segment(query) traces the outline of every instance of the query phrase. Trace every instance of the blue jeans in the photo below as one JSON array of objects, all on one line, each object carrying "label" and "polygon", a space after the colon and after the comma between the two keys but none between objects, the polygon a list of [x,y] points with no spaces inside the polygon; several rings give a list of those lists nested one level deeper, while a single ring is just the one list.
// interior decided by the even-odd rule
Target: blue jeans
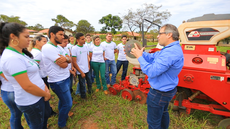
[{"label": "blue jeans", "polygon": [[89,71],[91,75],[91,82],[94,83],[94,80],[95,76],[94,72],[92,68],[91,61],[90,62],[90,70]]},{"label": "blue jeans", "polygon": [[[75,94],[76,95],[81,95],[80,92],[80,85],[78,81],[77,88]],[[85,93],[86,91],[86,86],[85,88]]]},{"label": "blue jeans", "polygon": [[88,71],[86,74],[85,72],[85,78],[82,78],[80,73],[79,75],[78,75],[80,87],[80,90],[81,98],[86,98],[86,94],[85,89],[86,88],[85,84],[85,80],[86,80],[88,89],[88,93],[91,94],[92,92],[92,88],[91,75]]},{"label": "blue jeans", "polygon": [[147,101],[148,114],[147,115],[147,121],[149,125],[149,129],[168,129],[169,125],[169,117],[168,108],[169,102],[173,97],[176,94],[177,90],[175,87],[173,90],[167,92],[163,92],[150,88],[150,90],[148,94]]},{"label": "blue jeans", "polygon": [[68,77],[67,79],[57,82],[53,83],[49,83],[51,88],[56,95],[58,96],[59,100],[58,108],[59,110],[58,125],[59,127],[63,127],[66,126],[67,118],[68,118],[68,114],[72,106],[72,99],[71,97],[69,85],[70,85],[70,80]]},{"label": "blue jeans", "polygon": [[[105,61],[106,69],[105,77],[106,79],[106,83],[109,84],[114,85],[116,82],[116,77],[117,69],[116,65],[115,60],[107,60]],[[110,80],[110,76],[109,75],[110,71],[112,73],[111,82]]]},{"label": "blue jeans", "polygon": [[123,65],[123,69],[122,76],[121,80],[124,80],[127,74],[127,71],[129,62],[127,61],[123,61],[117,60],[117,65],[116,63],[117,69],[117,73],[118,73],[122,65]]},{"label": "blue jeans", "polygon": [[22,125],[21,124],[21,120],[22,112],[18,109],[14,100],[14,92],[9,92],[1,90],[1,94],[3,102],[5,103],[10,110],[11,113],[10,122],[11,129],[23,129]]},{"label": "blue jeans", "polygon": [[73,80],[73,74],[70,73],[70,78],[69,76],[70,80],[70,84],[69,86],[70,88],[70,92],[72,95],[73,89],[72,90]]},{"label": "blue jeans", "polygon": [[[34,104],[27,106],[23,106],[17,105],[18,109],[22,112],[28,117],[29,123],[29,127],[32,129],[47,129],[47,122],[51,112],[50,108],[49,101],[44,101],[44,97],[42,97],[39,101]],[[28,124],[28,121],[27,122]]]}]

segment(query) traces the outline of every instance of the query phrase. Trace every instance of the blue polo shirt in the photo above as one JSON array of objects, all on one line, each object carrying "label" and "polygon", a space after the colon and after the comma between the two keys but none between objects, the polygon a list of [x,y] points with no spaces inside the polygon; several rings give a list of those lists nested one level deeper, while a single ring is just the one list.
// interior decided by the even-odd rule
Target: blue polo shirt
[{"label": "blue polo shirt", "polygon": [[176,87],[179,81],[178,75],[180,72],[184,64],[184,60],[183,53],[182,49],[179,43],[179,41],[175,41],[166,46],[160,51],[151,54],[149,53],[143,52],[143,55],[140,57],[138,59],[141,68],[143,72],[144,73],[148,76],[148,80],[151,87],[157,90],[165,92],[172,90]]}]

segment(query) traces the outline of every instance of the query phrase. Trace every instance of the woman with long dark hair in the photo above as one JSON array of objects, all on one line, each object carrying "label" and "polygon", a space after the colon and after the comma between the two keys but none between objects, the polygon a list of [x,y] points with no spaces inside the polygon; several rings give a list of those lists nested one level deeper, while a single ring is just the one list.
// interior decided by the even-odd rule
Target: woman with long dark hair
[{"label": "woman with long dark hair", "polygon": [[15,102],[19,110],[25,114],[28,118],[27,124],[28,122],[31,129],[47,129],[47,121],[50,114],[50,106],[48,101],[51,96],[49,91],[39,74],[39,66],[37,62],[32,59],[33,55],[24,48],[28,47],[30,41],[29,37],[29,33],[27,29],[23,25],[16,23],[0,23],[0,48],[1,50],[5,49],[2,54],[1,61],[1,65],[2,71],[6,78],[12,85],[14,89]]}]

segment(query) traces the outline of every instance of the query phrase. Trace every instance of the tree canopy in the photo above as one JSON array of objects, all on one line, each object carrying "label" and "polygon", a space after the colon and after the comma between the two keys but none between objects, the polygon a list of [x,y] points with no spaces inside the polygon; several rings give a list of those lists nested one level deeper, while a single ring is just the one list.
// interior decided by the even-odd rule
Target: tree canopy
[{"label": "tree canopy", "polygon": [[36,30],[39,31],[44,29],[44,27],[40,24],[39,23],[34,26],[28,26],[27,28],[32,30]]},{"label": "tree canopy", "polygon": [[128,26],[128,27],[131,32],[135,32],[133,31],[138,28],[140,32],[142,28],[142,21],[144,24],[145,33],[149,31],[153,26],[153,24],[146,21],[145,22],[144,21],[144,19],[146,19],[154,23],[158,24],[162,24],[162,22],[166,20],[171,16],[170,12],[166,11],[159,11],[159,9],[163,6],[156,6],[152,4],[145,4],[147,3],[143,4],[141,8],[139,8],[136,10],[129,9],[127,14],[125,15],[123,15],[123,21],[126,26]]},{"label": "tree canopy", "polygon": [[91,25],[87,20],[80,20],[77,25],[76,31],[79,32],[84,33],[82,34],[90,33],[95,31],[94,27],[92,26]]},{"label": "tree canopy", "polygon": [[67,19],[67,18],[62,15],[57,15],[56,19],[54,18],[50,19],[55,22],[55,25],[59,26],[65,29],[69,29],[75,26],[77,24],[75,24],[71,21]]},{"label": "tree canopy", "polygon": [[23,25],[26,26],[27,24],[25,21],[19,20],[21,18],[18,16],[10,16],[10,17],[6,15],[1,14],[0,17],[0,22],[15,22]]},{"label": "tree canopy", "polygon": [[111,31],[111,33],[116,34],[117,30],[116,32],[117,29],[119,31],[122,27],[122,21],[120,17],[118,16],[112,16],[112,14],[108,14],[107,16],[102,17],[99,21],[100,24],[105,24],[105,26],[100,30],[104,32]]}]

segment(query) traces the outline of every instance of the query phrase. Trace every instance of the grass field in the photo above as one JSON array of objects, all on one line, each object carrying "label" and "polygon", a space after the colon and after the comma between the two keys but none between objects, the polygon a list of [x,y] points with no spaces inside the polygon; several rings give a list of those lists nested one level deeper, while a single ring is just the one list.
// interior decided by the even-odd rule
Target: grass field
[{"label": "grass field", "polygon": [[[71,129],[147,129],[148,127],[146,117],[147,119],[147,108],[146,104],[141,105],[132,101],[130,102],[125,100],[121,98],[119,94],[116,96],[110,95],[105,95],[102,90],[97,93],[92,94],[94,95],[88,96],[88,101],[82,101],[79,96],[72,95],[74,99],[77,103],[73,104],[71,111],[75,114],[68,119],[67,126]],[[201,111],[197,110],[192,110],[192,113],[190,115],[180,114],[179,112],[175,112],[170,109],[169,111],[170,115],[170,129],[213,129],[217,128],[218,122],[223,119],[221,116],[214,115],[208,112]],[[9,129],[10,127],[9,121],[10,117],[10,112],[6,105],[0,100],[0,129]],[[55,112],[59,112],[57,107],[58,103],[58,99],[56,95],[51,91],[52,95],[50,102],[50,104],[53,108]],[[58,117],[50,117],[48,123],[49,129],[57,129],[58,127],[57,125]],[[22,118],[22,123],[25,129],[29,128],[25,120],[24,115]],[[218,47],[217,50],[225,52],[228,48],[230,51],[230,47]],[[121,69],[117,76],[117,83],[121,78]],[[129,67],[128,74],[132,71],[132,66],[130,63]],[[95,91],[96,87],[95,83],[93,83],[93,90]],[[76,90],[76,84],[72,87]],[[155,42],[150,44],[156,44]],[[115,43],[120,43],[119,41]]]}]

